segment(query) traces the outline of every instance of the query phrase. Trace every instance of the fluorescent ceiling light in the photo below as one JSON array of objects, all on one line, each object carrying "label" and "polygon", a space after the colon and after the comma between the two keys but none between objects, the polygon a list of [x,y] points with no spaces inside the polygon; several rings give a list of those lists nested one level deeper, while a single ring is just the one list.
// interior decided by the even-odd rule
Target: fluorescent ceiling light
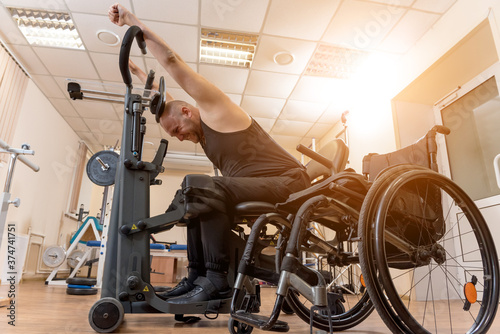
[{"label": "fluorescent ceiling light", "polygon": [[217,64],[240,67],[250,67],[253,60],[258,37],[258,35],[252,35],[240,33],[217,31],[201,28],[200,53],[200,62],[205,63]]},{"label": "fluorescent ceiling light", "polygon": [[342,79],[350,79],[354,73],[356,73],[360,66],[366,58],[368,54],[367,52],[324,44],[320,44],[313,55],[305,71],[305,75],[328,77]]},{"label": "fluorescent ceiling light", "polygon": [[16,22],[19,28],[28,41],[30,45],[57,47],[84,50],[84,46],[72,20],[68,13],[31,9],[8,7],[12,17]]}]

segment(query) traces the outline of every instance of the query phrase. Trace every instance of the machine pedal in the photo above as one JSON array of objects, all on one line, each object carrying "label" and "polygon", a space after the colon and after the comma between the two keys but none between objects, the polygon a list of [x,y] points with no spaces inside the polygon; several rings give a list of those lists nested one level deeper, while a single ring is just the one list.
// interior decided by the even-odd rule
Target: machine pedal
[{"label": "machine pedal", "polygon": [[[234,319],[233,320],[241,322],[249,325],[255,328],[263,329],[261,328],[266,325],[269,319],[267,317],[255,314],[250,313],[246,313],[242,311],[238,311],[230,316]],[[288,323],[278,320],[277,321],[269,331],[278,332],[288,332],[290,328],[289,327]]]}]

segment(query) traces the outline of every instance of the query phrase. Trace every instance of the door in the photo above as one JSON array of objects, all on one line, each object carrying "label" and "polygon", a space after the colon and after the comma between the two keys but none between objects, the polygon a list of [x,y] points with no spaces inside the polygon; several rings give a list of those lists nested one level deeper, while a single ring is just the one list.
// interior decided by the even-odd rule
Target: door
[{"label": "door", "polygon": [[[448,136],[438,136],[438,149],[440,160],[440,172],[448,176],[463,189],[473,199],[485,218],[495,242],[497,253],[500,246],[500,190],[499,186],[500,180],[497,180],[495,169],[495,159],[500,153],[500,98],[499,94],[500,82],[500,66],[497,64],[492,67],[445,99],[447,103],[439,103],[434,109],[437,123],[442,124],[450,128],[451,132]],[[481,264],[474,256],[463,256],[460,260],[470,265],[474,263]],[[461,212],[459,208],[455,206],[453,214],[460,221]],[[466,247],[468,240],[462,240],[456,247]],[[467,273],[463,273],[464,282],[469,280]]]}]

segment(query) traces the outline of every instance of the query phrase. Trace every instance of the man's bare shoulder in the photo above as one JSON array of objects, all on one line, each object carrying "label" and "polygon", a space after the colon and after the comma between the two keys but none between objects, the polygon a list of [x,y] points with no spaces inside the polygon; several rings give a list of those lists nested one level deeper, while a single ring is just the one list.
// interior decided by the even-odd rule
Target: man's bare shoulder
[{"label": "man's bare shoulder", "polygon": [[252,121],[250,116],[239,106],[228,99],[229,101],[217,103],[213,105],[209,111],[200,108],[200,114],[201,118],[205,124],[214,130],[220,132],[231,132],[240,131],[246,129],[250,126]]}]

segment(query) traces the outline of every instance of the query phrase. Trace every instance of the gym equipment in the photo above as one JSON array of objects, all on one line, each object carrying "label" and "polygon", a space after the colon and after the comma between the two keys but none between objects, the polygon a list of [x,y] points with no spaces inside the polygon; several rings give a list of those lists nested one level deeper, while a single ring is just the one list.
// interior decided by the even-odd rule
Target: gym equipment
[{"label": "gym equipment", "polygon": [[[43,262],[48,266],[54,268],[51,273],[45,281],[45,285],[63,285],[66,283],[61,280],[55,280],[56,275],[61,268],[68,254],[73,254],[85,233],[90,227],[96,240],[101,240],[101,236],[99,232],[100,227],[98,219],[89,215],[84,221],[70,241],[70,246],[66,252],[62,246],[54,246],[47,248],[43,255]],[[72,261],[75,265],[69,276],[70,278],[75,276],[80,268],[90,256],[91,248],[89,247],[81,258],[77,258]]]},{"label": "gym equipment", "polygon": [[42,256],[42,260],[45,265],[52,268],[57,267],[59,267],[63,263],[66,258],[66,253],[65,249],[61,246],[49,246],[44,252]]},{"label": "gym equipment", "polygon": [[[285,203],[278,204],[275,212],[263,215],[254,223],[238,271],[229,326],[230,333],[248,333],[255,327],[264,330],[271,330],[277,325],[285,327],[278,319],[285,300],[297,315],[313,327],[332,332],[346,329],[358,324],[366,318],[374,307],[392,333],[486,333],[497,312],[499,297],[499,274],[497,253],[486,223],[474,203],[453,181],[437,173],[437,157],[436,133],[448,134],[450,129],[437,125],[415,144],[392,153],[365,157],[363,167],[364,176],[348,171],[337,173],[300,192],[291,195]],[[242,282],[250,277],[262,278],[277,284],[277,297],[272,314],[268,317],[258,315],[250,308],[246,310],[239,309],[237,301],[243,288]],[[276,260],[280,275],[265,271],[254,263],[255,246],[261,233],[268,224],[278,225],[280,235]],[[304,254],[315,254],[332,273],[314,270],[301,263]],[[461,317],[468,327],[458,328],[453,324],[453,317]],[[351,271],[348,285],[336,280],[346,271]],[[450,214],[455,206],[461,210],[456,214]],[[321,226],[320,230],[308,228],[314,224]],[[341,272],[335,276],[335,269]]]},{"label": "gym equipment", "polygon": [[71,277],[66,280],[67,286],[66,293],[72,295],[94,295],[98,293],[98,289],[94,287],[97,282],[97,279],[87,278],[81,278]]},{"label": "gym equipment", "polygon": [[102,186],[109,186],[114,184],[115,180],[116,168],[118,161],[119,156],[116,152],[107,150],[95,153],[89,160],[86,167],[86,171],[89,178],[94,184]]},{"label": "gym equipment", "polygon": [[10,190],[14,171],[17,160],[19,160],[36,172],[37,172],[41,169],[37,165],[29,161],[24,155],[34,155],[35,153],[28,144],[23,144],[21,149],[12,148],[0,138],[0,153],[6,153],[10,154],[9,164],[4,189],[0,199],[1,206],[0,211],[0,247],[3,237],[9,204],[13,204],[16,208],[20,206],[20,199],[18,198],[10,201]]},{"label": "gym equipment", "polygon": [[[23,144],[21,149],[12,148],[0,138],[0,153],[6,153],[10,154],[9,164],[4,189],[0,198],[0,250],[1,248],[9,206],[11,203],[16,207],[20,207],[20,198],[15,198],[14,200],[10,200],[11,196],[10,191],[14,171],[17,160],[19,160],[36,172],[37,172],[41,169],[37,165],[29,161],[24,155],[34,155],[35,151],[31,150],[29,144]],[[0,297],[0,307],[10,303],[10,298],[5,297]],[[11,269],[10,271],[22,272],[22,268]],[[8,240],[13,240],[9,236]]]},{"label": "gym equipment", "polygon": [[[200,208],[190,200],[190,196],[206,189],[191,187],[185,194],[178,192],[166,213],[150,218],[149,207],[150,186],[162,183],[155,177],[164,170],[162,165],[167,149],[168,141],[162,140],[152,162],[142,161],[142,146],[147,124],[142,114],[148,108],[158,118],[165,104],[164,79],[160,78],[160,92],[149,91],[147,86],[143,91],[133,88],[128,65],[129,54],[133,40],[137,39],[139,46],[145,52],[145,44],[142,37],[142,31],[137,27],[131,27],[126,33],[121,47],[119,65],[126,88],[125,95],[81,88],[80,83],[72,81],[68,85],[68,91],[72,99],[95,99],[112,102],[124,101],[123,130],[119,160],[117,165],[114,189],[114,197],[109,228],[104,274],[100,300],[95,303],[89,314],[89,321],[92,328],[98,332],[110,332],[119,327],[125,313],[142,313],[159,312],[175,314],[178,321],[190,321],[193,317],[184,317],[184,314],[206,314],[211,317],[230,311],[230,298],[185,305],[172,305],[156,296],[154,287],[150,283],[150,235],[172,228],[175,224],[184,223]],[[231,254],[232,269],[229,274],[230,282],[234,277],[234,270],[246,241],[234,233],[228,241],[234,249]],[[247,299],[258,300],[258,288],[249,279],[246,283],[249,295]],[[152,83],[154,72],[150,71],[148,81]],[[194,182],[198,178],[194,177],[189,180]],[[193,208],[190,212],[186,207]]]}]

